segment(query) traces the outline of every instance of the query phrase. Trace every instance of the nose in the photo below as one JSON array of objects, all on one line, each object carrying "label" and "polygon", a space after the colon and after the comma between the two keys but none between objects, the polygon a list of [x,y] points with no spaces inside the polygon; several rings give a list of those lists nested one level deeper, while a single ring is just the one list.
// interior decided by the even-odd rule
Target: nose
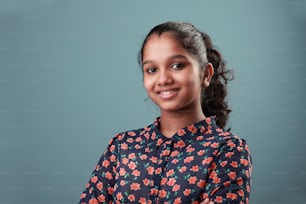
[{"label": "nose", "polygon": [[158,85],[161,86],[167,85],[173,83],[173,79],[171,74],[169,70],[165,69],[161,69],[163,70],[160,70],[158,77]]}]

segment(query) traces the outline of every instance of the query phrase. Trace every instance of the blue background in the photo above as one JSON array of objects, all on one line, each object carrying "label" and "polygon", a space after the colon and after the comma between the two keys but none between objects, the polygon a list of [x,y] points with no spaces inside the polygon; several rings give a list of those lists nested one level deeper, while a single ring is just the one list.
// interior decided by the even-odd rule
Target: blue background
[{"label": "blue background", "polygon": [[306,47],[306,2],[302,0],[245,1],[241,0],[227,1],[148,1],[132,0],[128,1],[110,0],[75,1],[35,0],[0,0],[0,203],[5,204],[19,203],[32,204],[38,203],[57,204],[76,203],[94,167],[109,141],[117,132],[142,127],[152,122],[159,113],[153,103],[148,100],[142,84],[142,75],[137,62],[137,54],[146,33],[155,25],[168,20],[188,21],[210,34],[217,47],[221,50],[230,68],[235,69],[236,79],[230,85],[229,101],[234,110],[229,121],[233,131],[248,141],[253,155],[253,183],[251,203],[306,203],[306,118],[305,97],[306,71],[305,67]]}]

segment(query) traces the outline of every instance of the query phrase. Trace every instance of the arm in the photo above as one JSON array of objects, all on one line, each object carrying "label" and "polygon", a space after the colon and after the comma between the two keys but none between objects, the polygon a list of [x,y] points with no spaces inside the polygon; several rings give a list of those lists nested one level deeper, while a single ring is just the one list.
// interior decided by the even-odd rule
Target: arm
[{"label": "arm", "polygon": [[90,179],[86,185],[85,189],[81,195],[80,204],[95,203],[93,204],[104,203],[108,203],[112,200],[113,186],[114,188],[115,171],[117,160],[117,150],[116,137],[110,141],[110,142],[106,151],[104,152],[94,170]]},{"label": "arm", "polygon": [[250,155],[248,147],[244,140],[238,138],[234,138],[229,140],[221,147],[217,157],[210,168],[210,172],[208,181],[206,187],[206,193],[205,197],[208,198],[215,203],[249,203],[250,192],[251,186],[251,182],[250,178],[252,169]]}]

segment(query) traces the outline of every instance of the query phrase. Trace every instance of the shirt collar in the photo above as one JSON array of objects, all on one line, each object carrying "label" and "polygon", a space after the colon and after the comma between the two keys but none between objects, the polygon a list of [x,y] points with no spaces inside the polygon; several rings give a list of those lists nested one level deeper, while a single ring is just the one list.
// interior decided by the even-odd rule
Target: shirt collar
[{"label": "shirt collar", "polygon": [[207,117],[203,120],[196,122],[185,127],[179,130],[174,134],[172,138],[165,137],[165,136],[161,134],[160,129],[160,117],[157,117],[151,127],[149,131],[149,134],[152,140],[153,139],[160,138],[164,140],[172,140],[175,142],[182,140],[186,143],[190,143],[196,140],[203,139],[198,137],[205,137],[209,135],[211,135],[213,129],[216,129],[216,118],[215,116],[209,116],[211,117]]}]

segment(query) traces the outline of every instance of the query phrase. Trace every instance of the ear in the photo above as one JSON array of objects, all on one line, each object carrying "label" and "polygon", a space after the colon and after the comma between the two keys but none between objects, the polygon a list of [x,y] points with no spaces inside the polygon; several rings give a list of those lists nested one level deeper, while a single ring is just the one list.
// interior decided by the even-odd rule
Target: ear
[{"label": "ear", "polygon": [[205,89],[206,88],[209,86],[211,79],[214,73],[214,69],[212,64],[211,63],[207,63],[205,66],[204,71],[204,75],[202,83],[202,85]]}]

